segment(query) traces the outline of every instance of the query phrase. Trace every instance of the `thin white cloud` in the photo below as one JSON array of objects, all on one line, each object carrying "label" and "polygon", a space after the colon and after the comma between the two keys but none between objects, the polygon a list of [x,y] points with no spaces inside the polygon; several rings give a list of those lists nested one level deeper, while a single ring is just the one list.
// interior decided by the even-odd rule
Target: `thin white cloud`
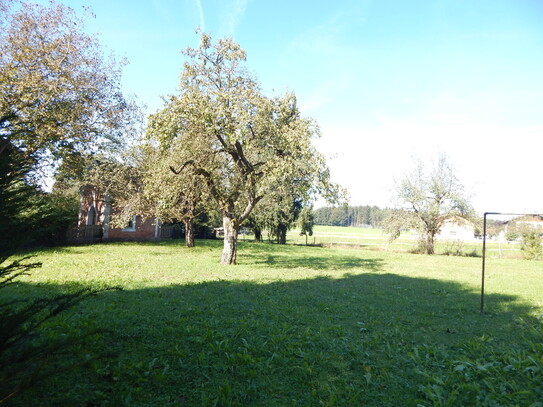
[{"label": "thin white cloud", "polygon": [[239,23],[242,19],[245,13],[249,0],[233,0],[226,11],[225,16],[225,35],[229,37],[233,37],[235,33],[237,27]]},{"label": "thin white cloud", "polygon": [[203,7],[201,1],[202,0],[195,0],[195,4],[197,8],[199,16],[199,27],[204,33],[205,31],[205,20]]}]

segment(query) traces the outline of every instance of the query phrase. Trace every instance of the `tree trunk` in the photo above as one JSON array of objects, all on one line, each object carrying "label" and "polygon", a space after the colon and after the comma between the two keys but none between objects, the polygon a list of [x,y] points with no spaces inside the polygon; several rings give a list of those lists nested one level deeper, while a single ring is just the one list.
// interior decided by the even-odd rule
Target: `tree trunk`
[{"label": "tree trunk", "polygon": [[261,230],[257,228],[253,228],[255,238],[255,242],[261,243],[262,241],[262,232]]},{"label": "tree trunk", "polygon": [[226,216],[223,216],[224,240],[224,244],[221,261],[221,264],[233,265],[236,264],[237,247],[237,243],[238,233],[239,226],[235,220],[231,219]]},{"label": "tree trunk", "polygon": [[434,234],[432,233],[427,233],[426,238],[424,243],[425,247],[425,251],[427,255],[431,255],[434,254]]},{"label": "tree trunk", "polygon": [[278,243],[283,245],[287,244],[286,243],[287,228],[285,225],[281,225],[279,228],[278,239]]},{"label": "tree trunk", "polygon": [[185,229],[185,233],[186,247],[193,247],[195,246],[194,239],[194,235],[193,224],[192,219],[185,219],[184,221]]}]

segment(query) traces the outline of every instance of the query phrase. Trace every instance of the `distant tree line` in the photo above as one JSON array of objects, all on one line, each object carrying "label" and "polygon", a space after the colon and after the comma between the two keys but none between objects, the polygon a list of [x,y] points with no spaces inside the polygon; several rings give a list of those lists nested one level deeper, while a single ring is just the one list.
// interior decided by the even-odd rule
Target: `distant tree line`
[{"label": "distant tree line", "polygon": [[319,208],[314,211],[314,222],[316,225],[339,226],[368,227],[381,227],[383,221],[392,210],[387,208],[383,209],[376,206],[365,205],[363,206],[348,206],[326,207]]}]

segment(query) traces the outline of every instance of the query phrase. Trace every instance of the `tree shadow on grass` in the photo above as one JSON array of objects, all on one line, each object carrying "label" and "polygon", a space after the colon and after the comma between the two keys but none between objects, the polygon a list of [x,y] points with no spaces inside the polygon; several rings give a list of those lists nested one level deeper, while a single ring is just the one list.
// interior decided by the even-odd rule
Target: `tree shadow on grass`
[{"label": "tree shadow on grass", "polygon": [[251,249],[248,253],[243,252],[241,262],[244,264],[253,264],[259,266],[290,269],[299,268],[305,268],[317,270],[326,270],[335,271],[339,270],[360,269],[368,271],[379,271],[383,269],[385,263],[383,259],[379,259],[369,258],[365,259],[358,256],[350,256],[338,252],[324,251],[317,247],[305,247],[303,252],[300,251],[300,247],[284,245],[280,245],[280,251],[277,250],[277,245],[260,244],[258,245],[251,245]]},{"label": "tree shadow on grass", "polygon": [[[80,370],[56,376],[15,400],[13,405],[144,406],[202,406],[211,405],[278,406],[353,405],[376,406],[404,406],[431,405],[422,390],[434,374],[444,383],[447,376],[455,373],[449,364],[459,360],[484,359],[513,348],[528,349],[530,341],[542,340],[541,332],[531,329],[538,324],[528,317],[530,306],[511,296],[490,294],[486,301],[493,306],[490,315],[481,316],[478,312],[479,295],[471,289],[453,282],[377,273],[338,274],[331,276],[260,284],[247,281],[214,281],[192,284],[103,293],[87,301],[57,323],[60,327],[92,324],[107,330],[98,341],[75,349],[73,359],[84,359],[87,355],[108,352],[117,356],[83,365]],[[45,287],[27,285],[28,291],[38,296]],[[63,291],[67,287],[48,285],[47,290]],[[520,383],[529,392],[531,381]]]},{"label": "tree shadow on grass", "polygon": [[[292,258],[287,258],[282,255],[267,255],[264,259],[251,262],[257,265],[265,265],[266,267],[291,268],[309,268],[317,270],[343,270],[355,268],[358,269],[363,269],[371,271],[377,271],[382,270],[384,263],[383,259],[364,259],[354,256],[343,256],[335,258],[328,256],[307,256]],[[244,256],[249,259],[253,256]]]}]

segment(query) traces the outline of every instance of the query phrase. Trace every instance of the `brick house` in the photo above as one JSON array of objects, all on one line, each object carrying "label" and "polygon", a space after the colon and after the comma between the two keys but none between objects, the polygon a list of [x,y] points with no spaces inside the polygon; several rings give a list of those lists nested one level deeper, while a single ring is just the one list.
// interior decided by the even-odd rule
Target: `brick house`
[{"label": "brick house", "polygon": [[135,214],[124,227],[113,227],[111,224],[112,217],[115,217],[115,212],[112,208],[111,200],[109,196],[102,193],[92,186],[88,185],[80,189],[80,206],[77,227],[70,231],[69,240],[74,243],[86,243],[116,241],[149,241],[158,240],[168,234],[168,228],[163,228],[158,219],[145,218]]}]

